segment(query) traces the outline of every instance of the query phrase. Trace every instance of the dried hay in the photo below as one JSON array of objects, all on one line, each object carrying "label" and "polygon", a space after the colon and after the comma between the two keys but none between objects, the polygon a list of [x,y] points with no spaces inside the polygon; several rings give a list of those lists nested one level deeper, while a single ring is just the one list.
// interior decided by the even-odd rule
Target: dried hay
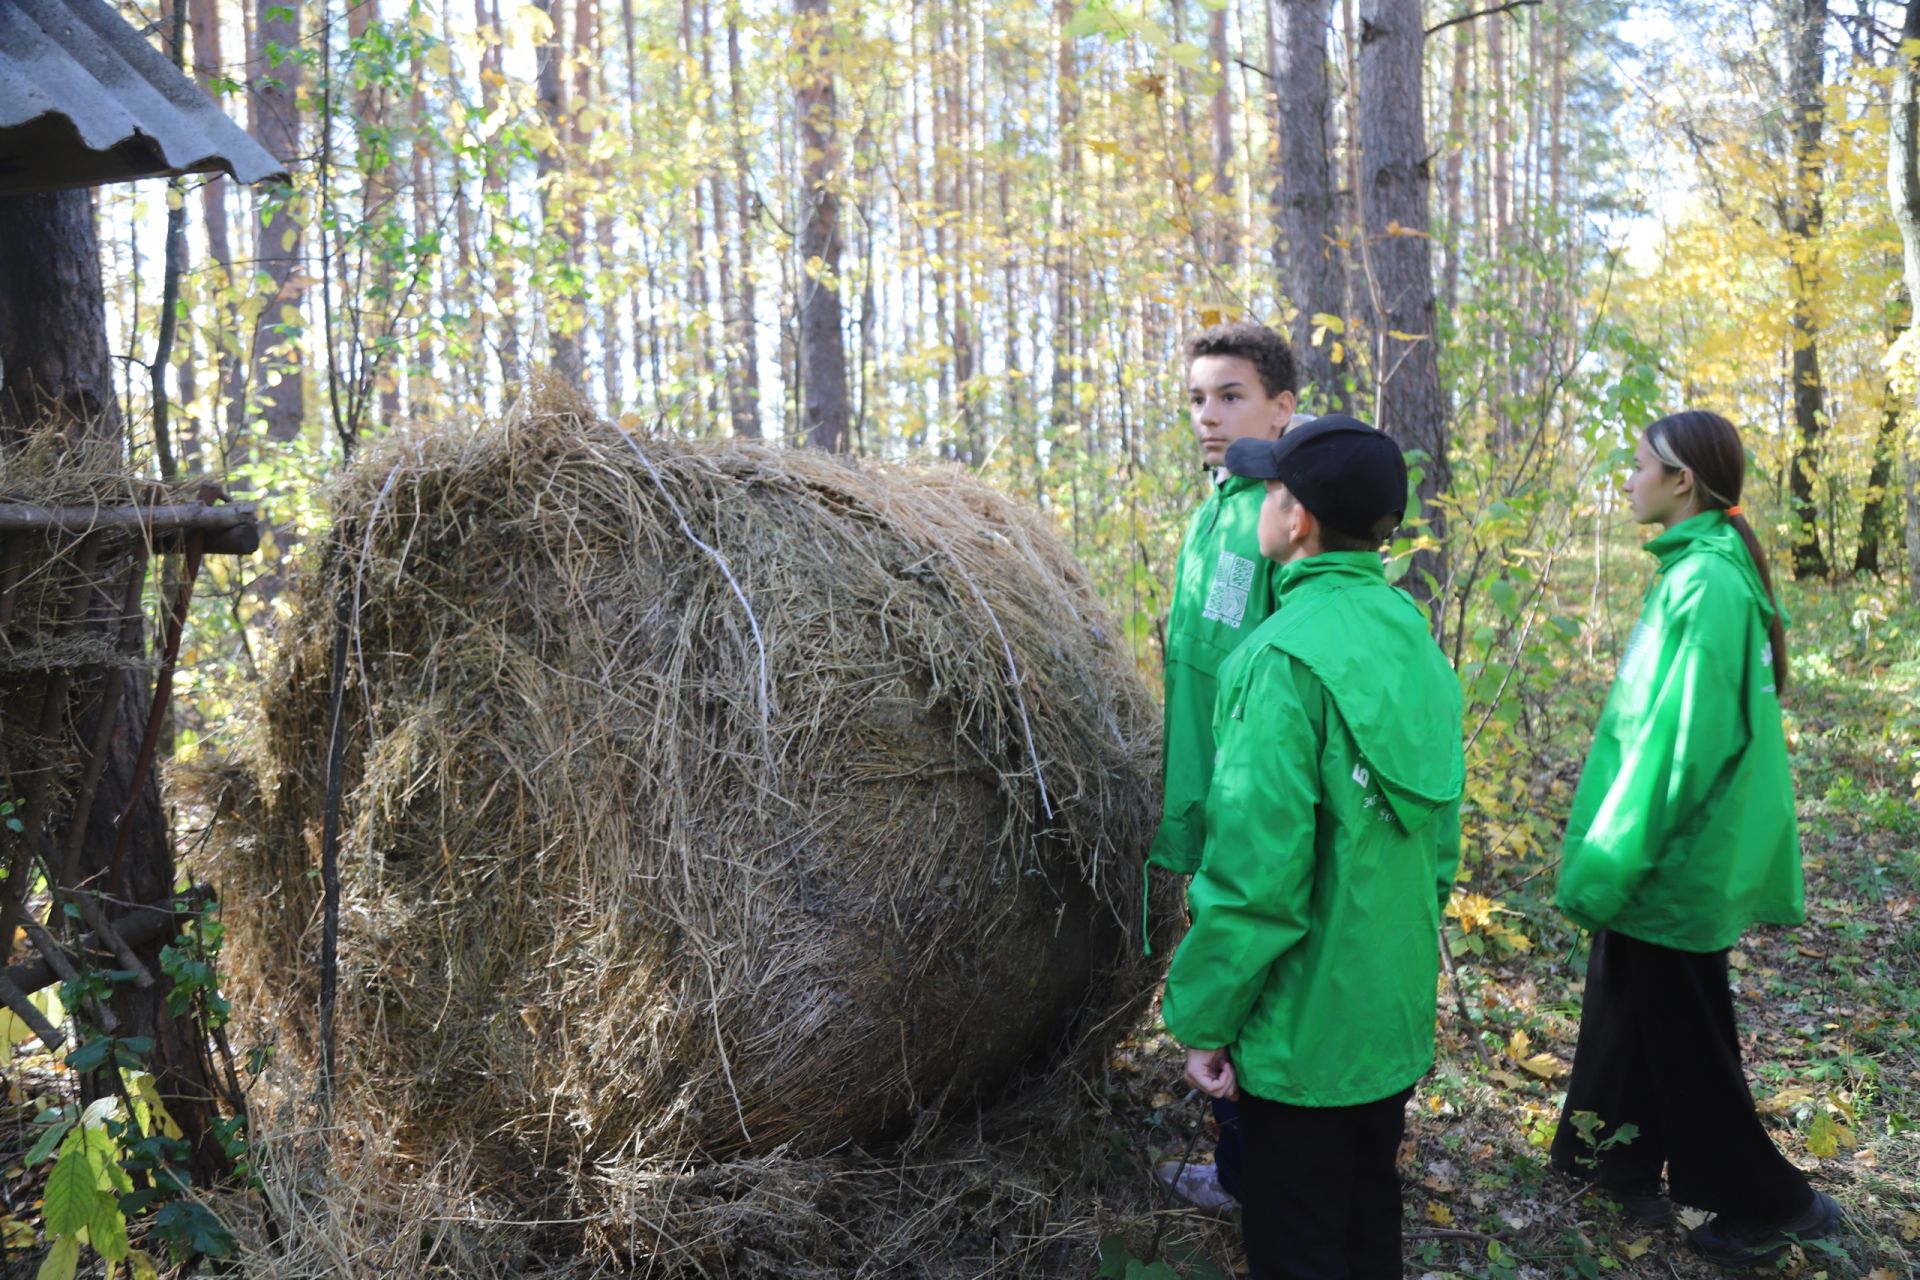
[{"label": "dried hay", "polygon": [[1155,814],[1154,707],[1084,573],[1035,514],[960,472],[859,465],[811,452],[633,439],[544,391],[493,425],[400,434],[371,449],[330,491],[334,527],[319,569],[301,582],[279,677],[269,684],[259,794],[218,853],[239,998],[302,1039],[312,1024],[329,651],[337,603],[354,617],[347,695],[339,1045],[349,1103],[391,1130],[401,1155],[429,1164],[455,1149],[471,1152],[480,1186],[519,1205],[563,1203],[616,1250],[701,1255],[662,1223],[667,1202],[736,1199],[739,1187],[699,1190],[687,1180],[745,1178],[753,1163],[874,1142],[919,1117],[993,1096],[1026,1068],[1114,1036],[1146,999],[1152,976],[1140,949],[1141,859]]},{"label": "dried hay", "polygon": [[[227,1194],[214,1206],[238,1238],[235,1271],[249,1280],[308,1280],[401,1276],[424,1280],[578,1280],[611,1277],[753,1280],[863,1280],[873,1278],[1083,1277],[1091,1272],[1102,1240],[1118,1234],[1143,1253],[1173,1223],[1223,1257],[1234,1248],[1231,1223],[1192,1218],[1154,1193],[1142,1151],[1115,1151],[1108,1116],[1062,1072],[1018,1101],[987,1113],[978,1127],[927,1123],[887,1150],[806,1157],[746,1156],[695,1167],[645,1160],[623,1168],[613,1198],[589,1206],[559,1199],[540,1215],[506,1195],[481,1191],[472,1147],[457,1143],[428,1165],[410,1161],[378,1126],[359,1119],[335,1131],[330,1163],[280,1115],[266,1116],[253,1153],[263,1195]],[[311,1081],[282,1078],[277,1086],[294,1094]]]}]

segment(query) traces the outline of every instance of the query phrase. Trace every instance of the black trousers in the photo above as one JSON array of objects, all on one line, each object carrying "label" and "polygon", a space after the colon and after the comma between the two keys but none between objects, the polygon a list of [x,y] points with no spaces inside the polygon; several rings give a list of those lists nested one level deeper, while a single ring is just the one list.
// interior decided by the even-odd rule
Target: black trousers
[{"label": "black trousers", "polygon": [[[1685,953],[1603,930],[1594,936],[1575,1058],[1563,1115],[1551,1149],[1551,1164],[1561,1172],[1613,1185],[1658,1178],[1665,1165],[1671,1198],[1683,1204],[1749,1221],[1775,1222],[1801,1213],[1811,1202],[1811,1184],[1778,1152],[1758,1118],[1743,1070],[1729,982],[1727,952]],[[1602,1121],[1594,1136],[1600,1143],[1628,1122],[1637,1127],[1637,1137],[1596,1154],[1569,1119],[1576,1112],[1592,1112]]]},{"label": "black trousers", "polygon": [[1383,1100],[1350,1107],[1302,1107],[1242,1094],[1239,1105],[1243,1148],[1242,1207],[1243,1234],[1252,1280],[1402,1280],[1401,1197],[1396,1158],[1405,1126],[1405,1105],[1412,1093],[1411,1087]]}]

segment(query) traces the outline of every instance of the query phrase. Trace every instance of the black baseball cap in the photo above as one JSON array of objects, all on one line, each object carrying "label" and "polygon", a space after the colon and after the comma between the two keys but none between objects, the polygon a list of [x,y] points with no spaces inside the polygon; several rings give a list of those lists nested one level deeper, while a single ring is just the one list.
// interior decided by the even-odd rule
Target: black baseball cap
[{"label": "black baseball cap", "polygon": [[1230,444],[1223,463],[1235,476],[1278,481],[1323,524],[1352,538],[1384,540],[1405,516],[1408,474],[1401,448],[1385,433],[1351,416],[1325,415],[1288,430],[1280,439],[1243,438]]}]

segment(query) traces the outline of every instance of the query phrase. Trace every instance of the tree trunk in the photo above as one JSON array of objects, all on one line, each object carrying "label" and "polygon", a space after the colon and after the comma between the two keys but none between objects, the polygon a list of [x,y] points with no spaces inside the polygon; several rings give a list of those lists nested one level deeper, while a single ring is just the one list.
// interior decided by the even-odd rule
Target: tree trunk
[{"label": "tree trunk", "polygon": [[1313,389],[1316,410],[1343,411],[1347,408],[1344,369],[1333,361],[1334,348],[1346,340],[1345,332],[1323,334],[1320,344],[1313,341],[1316,314],[1336,316],[1346,330],[1346,280],[1339,249],[1332,161],[1327,42],[1332,0],[1280,0],[1271,68],[1277,96],[1275,123],[1279,176],[1272,199],[1276,233],[1275,265],[1281,274],[1281,291],[1296,304],[1290,335],[1303,383]]},{"label": "tree trunk", "polygon": [[846,452],[850,442],[850,409],[839,284],[841,237],[837,183],[836,101],[831,62],[825,47],[831,33],[830,0],[794,0],[795,40],[801,62],[796,95],[799,159],[802,172],[800,234],[795,282],[798,293],[800,378],[803,392],[802,427],[808,444],[835,452]]},{"label": "tree trunk", "polygon": [[0,443],[27,428],[49,420],[59,421],[72,437],[95,433],[98,426],[117,433],[121,425],[112,387],[99,273],[99,250],[90,190],[76,190],[0,197]]},{"label": "tree trunk", "polygon": [[[73,191],[0,197],[0,389],[0,448],[15,447],[26,430],[52,427],[71,436],[119,443],[124,428],[113,397],[97,236],[90,191]],[[63,852],[49,861],[59,866],[81,822],[75,883],[103,892],[120,815],[131,807],[130,830],[116,902],[139,905],[171,903],[175,885],[173,852],[154,774],[148,770],[135,791],[133,774],[150,702],[143,669],[115,670],[66,682],[66,705],[51,714],[60,731],[92,742],[97,715],[113,716],[103,769],[87,814],[60,808],[22,815],[40,831],[40,848]],[[149,988],[117,983],[111,1003],[123,1036],[147,1035],[155,1042],[143,1063],[191,1146],[190,1170],[197,1181],[210,1181],[230,1168],[215,1137],[215,1095],[202,1037],[190,1020],[170,1017],[164,1005],[170,984],[158,957],[171,935],[133,950],[156,981]],[[90,625],[120,628],[118,589],[95,601]],[[47,710],[37,706],[52,690],[42,687],[29,690],[40,723],[48,723]]]},{"label": "tree trunk", "polygon": [[1819,454],[1826,416],[1814,304],[1819,274],[1818,254],[1822,225],[1822,132],[1824,105],[1822,91],[1827,0],[1788,0],[1789,90],[1793,113],[1794,179],[1785,210],[1789,247],[1792,403],[1797,440],[1790,473],[1791,503],[1795,518],[1793,561],[1795,578],[1827,577],[1831,569],[1820,539],[1820,523],[1815,488]]},{"label": "tree trunk", "polygon": [[1221,211],[1215,222],[1214,261],[1225,269],[1239,262],[1239,228],[1234,212],[1236,204],[1231,180],[1232,138],[1231,58],[1227,41],[1228,12],[1224,6],[1212,11],[1209,28],[1209,51],[1219,79],[1211,102],[1212,145],[1212,184],[1210,193]]},{"label": "tree trunk", "polygon": [[1445,140],[1446,158],[1444,165],[1444,237],[1443,302],[1451,313],[1457,302],[1463,234],[1461,224],[1464,157],[1467,149],[1466,112],[1468,89],[1468,72],[1473,50],[1473,22],[1462,22],[1455,26],[1449,92],[1448,132]]},{"label": "tree trunk", "polygon": [[[1889,127],[1889,188],[1893,217],[1900,231],[1903,248],[1904,285],[1909,299],[1920,307],[1920,153],[1920,64],[1911,53],[1902,54],[1893,87]],[[1910,598],[1920,603],[1920,455],[1910,452],[1905,457],[1906,501],[1906,541]],[[1906,0],[1901,49],[1914,50],[1920,38],[1920,0]]]},{"label": "tree trunk", "polygon": [[[1427,157],[1421,77],[1424,34],[1419,0],[1361,0],[1358,93],[1365,246],[1377,381],[1376,424],[1406,447],[1426,454],[1419,492],[1430,535],[1437,541],[1444,537],[1443,512],[1434,501],[1449,485],[1448,429],[1437,360],[1436,310],[1430,254]],[[1416,593],[1429,588],[1419,570],[1444,580],[1444,556],[1439,550],[1420,553],[1414,560]]]},{"label": "tree trunk", "polygon": [[1856,575],[1878,575],[1880,571],[1880,542],[1890,514],[1887,500],[1893,480],[1893,468],[1897,453],[1903,412],[1890,381],[1885,392],[1882,422],[1878,433],[1861,516],[1859,535],[1852,571]]},{"label": "tree trunk", "polygon": [[1491,118],[1491,153],[1489,158],[1492,221],[1489,229],[1495,246],[1501,245],[1512,220],[1511,114],[1507,93],[1509,74],[1507,51],[1507,15],[1495,13],[1486,19],[1488,84],[1487,108]]},{"label": "tree trunk", "polygon": [[[298,438],[304,419],[301,300],[305,289],[302,256],[302,231],[290,185],[256,191],[258,222],[256,258],[268,281],[266,302],[252,335],[251,388],[260,401],[269,439],[280,443]],[[303,69],[295,56],[301,37],[299,0],[256,0],[255,48],[252,52],[253,134],[271,154],[292,169],[302,166],[301,123],[298,101]]]},{"label": "tree trunk", "polygon": [[746,134],[741,108],[746,94],[737,11],[730,6],[727,21],[728,61],[734,161],[734,233],[735,281],[728,323],[737,366],[730,380],[734,434],[756,440],[763,436],[760,402],[759,359],[751,235],[754,212]]},{"label": "tree trunk", "polygon": [[[226,196],[229,185],[224,177],[212,174],[200,187],[209,257],[214,265],[214,290],[231,296],[233,263]],[[217,0],[190,0],[189,11],[197,83],[211,96],[215,95],[218,79],[225,74]],[[237,440],[244,424],[245,366],[224,342],[213,342],[220,396],[226,400],[225,419],[216,411],[214,422],[224,422],[224,440]],[[220,306],[219,317],[228,332],[238,332],[239,320],[230,301]]]},{"label": "tree trunk", "polygon": [[[536,7],[550,19],[553,35],[536,53],[539,111],[549,130],[550,140],[535,153],[541,215],[541,259],[559,258],[569,264],[574,233],[569,214],[570,201],[561,151],[567,116],[566,90],[561,74],[564,44],[561,31],[566,15],[564,0],[536,0]],[[583,363],[568,300],[556,297],[549,305],[547,319],[552,365],[555,373],[577,390],[584,390]]]}]

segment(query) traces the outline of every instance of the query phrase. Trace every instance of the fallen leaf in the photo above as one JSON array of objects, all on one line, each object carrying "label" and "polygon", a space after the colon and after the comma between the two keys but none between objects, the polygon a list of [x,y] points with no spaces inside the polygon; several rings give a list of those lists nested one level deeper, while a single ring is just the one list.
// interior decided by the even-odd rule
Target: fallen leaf
[{"label": "fallen leaf", "polygon": [[1639,1258],[1650,1249],[1652,1242],[1652,1236],[1643,1236],[1625,1245],[1623,1253],[1630,1260]]},{"label": "fallen leaf", "polygon": [[1543,1052],[1531,1056],[1518,1064],[1526,1071],[1544,1080],[1552,1079],[1566,1070],[1565,1066],[1554,1054]]},{"label": "fallen leaf", "polygon": [[1435,1224],[1443,1227],[1452,1224],[1454,1216],[1452,1210],[1436,1201],[1429,1200],[1425,1208],[1425,1216]]}]

